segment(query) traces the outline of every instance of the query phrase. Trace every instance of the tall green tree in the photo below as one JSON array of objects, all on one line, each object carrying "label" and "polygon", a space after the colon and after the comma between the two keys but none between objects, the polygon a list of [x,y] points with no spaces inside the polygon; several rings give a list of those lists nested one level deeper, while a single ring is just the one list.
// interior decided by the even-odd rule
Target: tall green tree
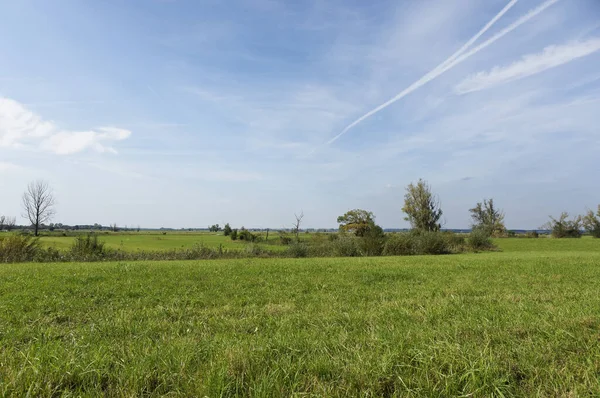
[{"label": "tall green tree", "polygon": [[483,202],[477,203],[475,207],[469,210],[471,214],[472,222],[472,229],[480,229],[490,236],[501,236],[507,233],[504,223],[504,214],[502,210],[496,208],[493,199],[484,199]]},{"label": "tall green tree", "polygon": [[443,214],[440,203],[439,198],[433,194],[430,185],[425,181],[420,178],[416,185],[412,183],[407,186],[406,191],[404,205],[402,210],[406,215],[405,220],[410,222],[412,229],[419,231],[439,231],[441,228],[440,220]]},{"label": "tall green tree", "polygon": [[232,228],[231,228],[229,223],[226,223],[223,229],[224,235],[224,236],[228,236],[231,235],[232,231]]}]

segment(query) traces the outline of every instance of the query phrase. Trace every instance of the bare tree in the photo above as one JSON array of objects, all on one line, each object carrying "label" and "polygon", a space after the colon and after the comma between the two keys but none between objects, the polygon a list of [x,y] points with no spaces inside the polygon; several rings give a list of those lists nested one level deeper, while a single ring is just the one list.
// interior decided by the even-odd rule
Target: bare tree
[{"label": "bare tree", "polygon": [[1,232],[4,228],[4,227],[6,220],[6,216],[0,215],[0,230]]},{"label": "bare tree", "polygon": [[5,225],[4,225],[8,232],[9,231],[10,231],[15,227],[16,223],[16,217],[6,217],[5,221]]},{"label": "bare tree", "polygon": [[26,191],[23,195],[22,199],[22,203],[24,211],[23,217],[27,218],[31,223],[34,228],[35,236],[38,236],[40,226],[50,220],[55,213],[54,209],[55,199],[51,188],[47,181],[39,180],[29,184]]},{"label": "bare tree", "polygon": [[294,215],[296,220],[294,224],[293,223],[293,228],[292,230],[296,237],[296,241],[299,242],[299,236],[300,226],[304,215],[302,210],[299,216],[295,212]]}]

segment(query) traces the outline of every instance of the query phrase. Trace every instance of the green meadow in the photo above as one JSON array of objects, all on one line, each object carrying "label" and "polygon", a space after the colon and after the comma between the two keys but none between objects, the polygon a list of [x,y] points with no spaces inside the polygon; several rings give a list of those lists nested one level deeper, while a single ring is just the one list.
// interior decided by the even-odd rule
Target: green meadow
[{"label": "green meadow", "polygon": [[[498,239],[501,252],[439,256],[286,259],[282,258],[196,261],[33,264],[4,264],[0,265],[0,396],[250,396],[257,397],[302,396],[346,397],[437,396],[600,396],[600,239]],[[130,246],[150,244],[156,249],[163,241],[144,236]],[[179,236],[168,244],[178,245],[186,238]]]},{"label": "green meadow", "polygon": [[[121,249],[129,251],[144,250],[167,250],[185,248],[190,248],[200,244],[210,247],[217,247],[221,244],[223,248],[234,249],[244,248],[244,241],[234,241],[220,233],[196,232],[169,232],[165,233],[157,232],[123,233],[117,233],[107,232],[105,233],[97,233],[98,237],[106,244],[106,247],[114,249]],[[50,247],[54,247],[58,249],[69,249],[75,240],[75,236],[62,236],[59,234],[41,236],[40,242],[43,246]],[[271,233],[269,239],[274,242],[278,240],[277,233]]]}]

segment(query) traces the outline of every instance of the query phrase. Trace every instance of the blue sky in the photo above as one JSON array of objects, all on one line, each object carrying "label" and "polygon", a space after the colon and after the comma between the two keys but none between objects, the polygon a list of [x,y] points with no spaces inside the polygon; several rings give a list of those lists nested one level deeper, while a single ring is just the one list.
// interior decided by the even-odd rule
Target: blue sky
[{"label": "blue sky", "polygon": [[0,214],[20,216],[20,196],[30,180],[47,179],[58,197],[56,222],[179,227],[202,227],[214,223],[251,227],[290,227],[295,212],[304,211],[306,227],[334,227],[337,216],[354,207],[372,210],[383,227],[406,227],[401,210],[405,185],[420,178],[428,180],[441,200],[447,228],[468,227],[470,206],[490,196],[505,210],[508,228],[535,228],[563,210],[576,214],[600,204],[600,0],[486,0],[306,1],[244,0],[220,1],[140,0],[136,1],[96,0],[16,1],[0,0]]}]

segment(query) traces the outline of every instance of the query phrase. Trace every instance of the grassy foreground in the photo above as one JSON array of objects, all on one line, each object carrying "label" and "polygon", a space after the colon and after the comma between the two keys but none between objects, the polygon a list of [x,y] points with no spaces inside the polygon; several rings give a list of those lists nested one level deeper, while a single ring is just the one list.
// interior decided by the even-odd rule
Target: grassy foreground
[{"label": "grassy foreground", "polygon": [[322,259],[220,260],[215,261],[63,264],[20,264],[0,266],[0,396],[98,396],[170,395],[175,396],[461,396],[600,396],[600,252],[591,250],[566,252],[508,252],[447,256]]}]

